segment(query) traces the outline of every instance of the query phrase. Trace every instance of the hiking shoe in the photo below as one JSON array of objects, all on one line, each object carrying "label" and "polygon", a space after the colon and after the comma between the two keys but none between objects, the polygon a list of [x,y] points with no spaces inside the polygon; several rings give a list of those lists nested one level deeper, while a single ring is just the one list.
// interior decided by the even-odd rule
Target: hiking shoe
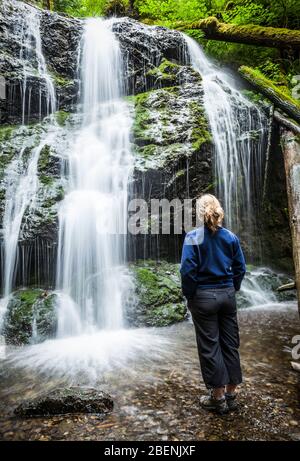
[{"label": "hiking shoe", "polygon": [[202,396],[200,399],[201,408],[211,411],[215,412],[221,415],[227,413],[229,410],[225,396],[221,399],[215,399],[212,394],[212,392],[207,396]]},{"label": "hiking shoe", "polygon": [[231,394],[225,393],[225,397],[229,411],[234,411],[238,409],[238,404],[236,400],[237,394],[238,393]]}]

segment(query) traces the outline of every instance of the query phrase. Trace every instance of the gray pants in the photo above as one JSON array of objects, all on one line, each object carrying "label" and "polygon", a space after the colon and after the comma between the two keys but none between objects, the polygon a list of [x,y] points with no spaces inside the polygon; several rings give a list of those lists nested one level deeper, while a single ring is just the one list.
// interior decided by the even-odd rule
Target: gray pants
[{"label": "gray pants", "polygon": [[237,320],[237,312],[235,294],[235,290],[232,286],[228,288],[198,289],[193,299],[188,301],[188,307],[192,315],[195,328],[199,357],[203,379],[207,388],[216,388],[224,386],[227,384],[238,384],[242,382],[242,375],[239,354],[238,350],[239,346],[239,332]]}]

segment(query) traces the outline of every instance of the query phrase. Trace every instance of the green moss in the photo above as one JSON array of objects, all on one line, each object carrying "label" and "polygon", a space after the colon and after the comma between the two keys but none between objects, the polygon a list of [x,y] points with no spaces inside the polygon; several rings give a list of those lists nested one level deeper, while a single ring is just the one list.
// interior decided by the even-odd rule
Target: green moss
[{"label": "green moss", "polygon": [[244,89],[241,91],[244,96],[248,99],[255,104],[261,104],[264,99],[264,97],[259,93],[255,91],[250,90],[246,90]]},{"label": "green moss", "polygon": [[36,321],[36,326],[40,341],[53,335],[56,327],[55,294],[47,292],[45,290],[33,288],[31,289],[26,288],[17,291],[13,293],[9,302],[4,319],[3,329],[3,333],[8,344],[19,345],[31,343],[33,332],[33,322]]},{"label": "green moss", "polygon": [[55,118],[57,122],[60,126],[64,126],[69,115],[69,113],[65,111],[62,110],[55,113]]},{"label": "green moss", "polygon": [[280,99],[284,100],[300,109],[300,102],[293,98],[287,86],[283,85],[279,85],[269,79],[262,74],[258,69],[254,69],[250,67],[246,66],[241,66],[239,70],[241,74],[245,76],[247,79],[251,80],[251,79],[261,87],[262,91],[265,89],[269,92],[270,90],[274,92]]},{"label": "green moss", "polygon": [[3,142],[10,139],[14,131],[17,127],[15,126],[9,125],[4,126],[0,127],[0,142]]},{"label": "green moss", "polygon": [[46,170],[49,163],[49,158],[51,149],[49,145],[46,144],[41,150],[40,153],[38,163],[38,171],[41,173]]},{"label": "green moss", "polygon": [[53,80],[56,86],[66,87],[67,86],[73,84],[73,80],[67,78],[53,71],[50,72],[50,73]]},{"label": "green moss", "polygon": [[208,185],[207,187],[202,190],[202,192],[203,194],[215,189],[217,184],[217,181],[215,181],[209,184]]},{"label": "green moss", "polygon": [[194,121],[193,124],[193,128],[191,138],[192,146],[194,150],[198,151],[205,142],[210,142],[212,138],[209,130],[208,123],[204,110],[204,108],[200,106],[197,102],[193,101],[188,104]]},{"label": "green moss", "polygon": [[149,71],[148,71],[147,75],[153,77],[158,80],[162,82],[165,85],[172,85],[176,84],[177,80],[178,73],[181,67],[181,66],[175,63],[173,63],[168,60],[164,58],[159,66],[154,68]]},{"label": "green moss", "polygon": [[19,295],[20,301],[26,305],[27,306],[31,306],[41,295],[43,291],[42,290],[32,289],[25,289],[21,291],[20,291]]},{"label": "green moss", "polygon": [[175,176],[176,176],[177,179],[185,175],[186,175],[186,170],[184,169],[180,169],[182,170],[177,171]]},{"label": "green moss", "polygon": [[181,303],[170,303],[154,309],[148,312],[147,317],[147,322],[158,327],[168,326],[172,323],[178,322],[182,320],[185,316],[186,312],[185,306]]},{"label": "green moss", "polygon": [[160,263],[150,260],[137,262],[131,266],[136,282],[136,291],[138,298],[138,308],[134,315],[142,322],[137,324],[145,324],[151,326],[164,326],[185,319],[186,310],[182,296],[179,275],[179,265],[162,261]]}]

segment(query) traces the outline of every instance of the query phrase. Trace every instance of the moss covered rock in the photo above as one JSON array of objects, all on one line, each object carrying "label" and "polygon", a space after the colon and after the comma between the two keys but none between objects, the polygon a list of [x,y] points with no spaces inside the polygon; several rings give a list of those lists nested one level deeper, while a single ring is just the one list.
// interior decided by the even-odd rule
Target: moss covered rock
[{"label": "moss covered rock", "polygon": [[19,404],[14,411],[15,415],[22,417],[41,416],[57,415],[75,413],[84,413],[89,414],[94,413],[100,415],[104,415],[113,410],[113,401],[109,394],[94,388],[82,387],[76,386],[78,387],[59,388],[43,394],[31,400],[26,400]]},{"label": "moss covered rock", "polygon": [[136,164],[138,169],[145,170],[155,167],[163,167],[167,164],[173,164],[184,158],[192,156],[196,152],[206,143],[211,144],[211,137],[206,116],[203,105],[203,92],[200,75],[196,76],[192,70],[191,74],[185,68],[185,75],[190,77],[190,82],[146,92],[129,98],[134,105],[134,120],[132,132],[137,160]]},{"label": "moss covered rock", "polygon": [[56,304],[56,294],[40,289],[21,289],[15,292],[11,295],[3,321],[3,334],[7,344],[18,345],[23,345],[42,341],[54,336],[56,331],[57,320],[55,302]]},{"label": "moss covered rock", "polygon": [[186,307],[182,296],[179,273],[179,265],[165,261],[159,262],[148,260],[134,263],[130,265],[130,269],[133,275],[135,283],[135,302],[130,302],[126,313],[129,324],[136,326],[165,326],[183,320],[186,315]]}]

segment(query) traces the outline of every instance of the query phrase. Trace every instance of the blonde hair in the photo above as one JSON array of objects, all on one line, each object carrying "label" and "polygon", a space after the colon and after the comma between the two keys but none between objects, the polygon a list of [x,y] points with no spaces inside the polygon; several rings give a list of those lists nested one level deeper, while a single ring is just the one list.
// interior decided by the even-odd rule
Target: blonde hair
[{"label": "blonde hair", "polygon": [[208,194],[203,194],[197,201],[197,211],[201,222],[202,222],[214,233],[217,231],[219,226],[221,226],[224,218],[224,212],[222,207],[218,199],[214,195]]}]

